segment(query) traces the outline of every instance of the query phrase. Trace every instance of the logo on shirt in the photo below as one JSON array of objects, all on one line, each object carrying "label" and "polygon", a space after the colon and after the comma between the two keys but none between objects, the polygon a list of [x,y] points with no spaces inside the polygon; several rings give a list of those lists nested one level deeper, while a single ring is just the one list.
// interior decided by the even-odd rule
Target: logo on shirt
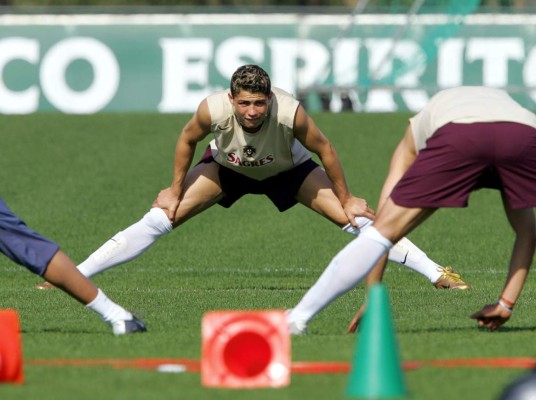
[{"label": "logo on shirt", "polygon": [[252,161],[254,160],[254,156],[256,153],[256,149],[252,146],[248,145],[243,147],[243,153],[248,161]]},{"label": "logo on shirt", "polygon": [[242,160],[239,155],[233,152],[227,154],[226,161],[237,166],[246,167],[261,167],[272,163],[275,159],[274,155],[270,154],[265,157],[255,160],[249,160],[246,152],[243,153],[246,154],[246,160]]}]

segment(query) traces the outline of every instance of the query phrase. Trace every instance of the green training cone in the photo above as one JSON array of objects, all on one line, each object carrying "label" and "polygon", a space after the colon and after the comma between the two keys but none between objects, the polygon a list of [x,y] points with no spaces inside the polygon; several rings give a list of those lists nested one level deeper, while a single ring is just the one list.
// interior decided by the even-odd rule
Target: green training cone
[{"label": "green training cone", "polygon": [[376,284],[371,286],[369,290],[367,307],[359,331],[357,343],[347,388],[347,395],[351,397],[358,397],[370,399],[391,398],[403,398],[407,396],[404,377],[398,349],[387,290],[383,284]]}]

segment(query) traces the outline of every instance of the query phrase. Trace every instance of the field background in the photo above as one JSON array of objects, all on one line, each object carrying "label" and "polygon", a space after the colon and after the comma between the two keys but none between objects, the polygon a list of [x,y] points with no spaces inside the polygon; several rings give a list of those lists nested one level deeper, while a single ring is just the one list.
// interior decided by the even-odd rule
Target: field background
[{"label": "field background", "polygon": [[[200,358],[200,322],[204,311],[224,309],[287,309],[296,303],[350,237],[300,205],[280,215],[265,197],[248,196],[227,211],[217,205],[158,242],[149,252],[127,265],[115,268],[93,279],[114,300],[136,312],[147,324],[149,333],[116,338],[99,318],[59,291],[39,291],[33,288],[41,279],[1,256],[0,308],[17,308],[22,322],[24,359],[122,358]],[[51,114],[21,116],[0,116],[0,196],[33,228],[56,240],[77,263],[119,230],[138,220],[147,211],[158,190],[170,184],[174,148],[178,132],[189,116],[178,115],[140,114],[77,116]],[[467,317],[485,304],[496,300],[503,286],[513,235],[504,218],[498,192],[484,191],[473,194],[470,209],[441,210],[409,237],[439,263],[454,266],[474,288],[467,292],[438,291],[423,277],[391,263],[385,275],[403,361],[467,358],[536,357],[534,312],[536,287],[531,275],[510,322],[497,332],[482,331]],[[26,365],[24,386],[1,385],[1,400],[126,399],[343,399],[348,377],[344,374],[294,375],[290,386],[284,389],[244,390],[209,390],[201,387],[199,373],[168,374],[151,371],[39,366]],[[398,114],[318,114],[313,117],[338,150],[353,192],[375,203],[388,167],[389,157],[404,129],[408,115]],[[496,399],[507,384],[527,371],[519,369],[469,368],[426,368],[405,372],[410,399]],[[311,323],[309,336],[292,338],[292,361],[351,361],[357,337],[344,333],[348,322],[365,297],[362,284],[327,308]]]}]

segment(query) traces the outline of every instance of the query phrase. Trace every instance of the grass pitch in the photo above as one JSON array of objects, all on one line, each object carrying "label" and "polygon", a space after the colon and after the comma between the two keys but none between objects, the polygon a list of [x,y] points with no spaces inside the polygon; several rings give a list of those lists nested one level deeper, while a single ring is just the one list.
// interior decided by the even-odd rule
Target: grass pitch
[{"label": "grass pitch", "polygon": [[[95,277],[93,281],[114,300],[139,314],[150,329],[147,334],[115,338],[98,317],[58,290],[38,291],[33,287],[42,280],[1,256],[0,308],[17,308],[22,321],[24,360],[92,359],[103,358],[200,358],[200,320],[206,310],[287,308],[296,304],[334,256],[352,237],[300,205],[281,215],[265,197],[247,196],[227,211],[217,205],[162,239],[140,258]],[[0,116],[0,179],[4,201],[33,228],[56,240],[75,261],[81,261],[119,230],[138,220],[147,210],[159,190],[171,182],[174,145],[180,129],[189,116],[146,114],[75,116],[52,114],[38,114],[26,116]],[[455,267],[474,288],[467,292],[437,291],[424,277],[392,263],[385,273],[402,361],[472,358],[536,357],[534,310],[536,286],[531,275],[510,322],[497,332],[482,331],[467,317],[485,304],[496,301],[505,279],[513,235],[503,215],[498,192],[481,191],[473,195],[469,209],[441,210],[409,237],[437,262]],[[218,390],[201,388],[199,373],[172,374],[127,369],[25,365],[26,382],[21,386],[0,385],[1,400],[126,399],[343,399],[348,377],[344,374],[294,375],[290,386],[282,389],[242,390]],[[349,114],[314,114],[319,127],[331,138],[339,153],[352,191],[374,205],[388,168],[391,153],[403,133],[408,114]],[[493,368],[438,368],[426,367],[404,373],[411,399],[495,399],[508,383],[527,372],[521,369]],[[365,296],[363,284],[328,307],[311,323],[309,336],[292,338],[292,361],[351,361],[358,336],[345,334],[347,324]]]}]

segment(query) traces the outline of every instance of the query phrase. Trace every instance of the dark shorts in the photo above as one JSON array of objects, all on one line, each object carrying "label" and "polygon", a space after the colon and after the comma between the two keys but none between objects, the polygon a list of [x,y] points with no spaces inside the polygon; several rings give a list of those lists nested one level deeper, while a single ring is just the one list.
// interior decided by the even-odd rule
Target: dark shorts
[{"label": "dark shorts", "polygon": [[440,128],[427,142],[426,148],[421,151],[412,165],[394,188],[390,196],[395,203],[404,207],[415,208],[466,207],[472,191],[482,188],[490,188],[497,189],[504,193],[508,203],[513,209],[531,208],[536,206],[536,129],[522,124],[507,122],[458,124],[450,123]]},{"label": "dark shorts", "polygon": [[[297,202],[295,197],[306,177],[319,165],[311,159],[310,159],[291,169],[260,181],[250,178],[223,166],[219,165],[219,177],[224,197],[218,204],[226,208],[231,207],[233,203],[246,194],[257,194],[266,195],[278,209],[281,212],[285,211],[294,206]],[[209,147],[200,161],[204,163],[215,162]]]},{"label": "dark shorts", "polygon": [[12,212],[4,201],[0,197],[0,251],[17,264],[24,266],[34,273],[40,275],[44,274],[50,261],[60,248],[57,244],[34,231],[28,228],[24,222]]}]

